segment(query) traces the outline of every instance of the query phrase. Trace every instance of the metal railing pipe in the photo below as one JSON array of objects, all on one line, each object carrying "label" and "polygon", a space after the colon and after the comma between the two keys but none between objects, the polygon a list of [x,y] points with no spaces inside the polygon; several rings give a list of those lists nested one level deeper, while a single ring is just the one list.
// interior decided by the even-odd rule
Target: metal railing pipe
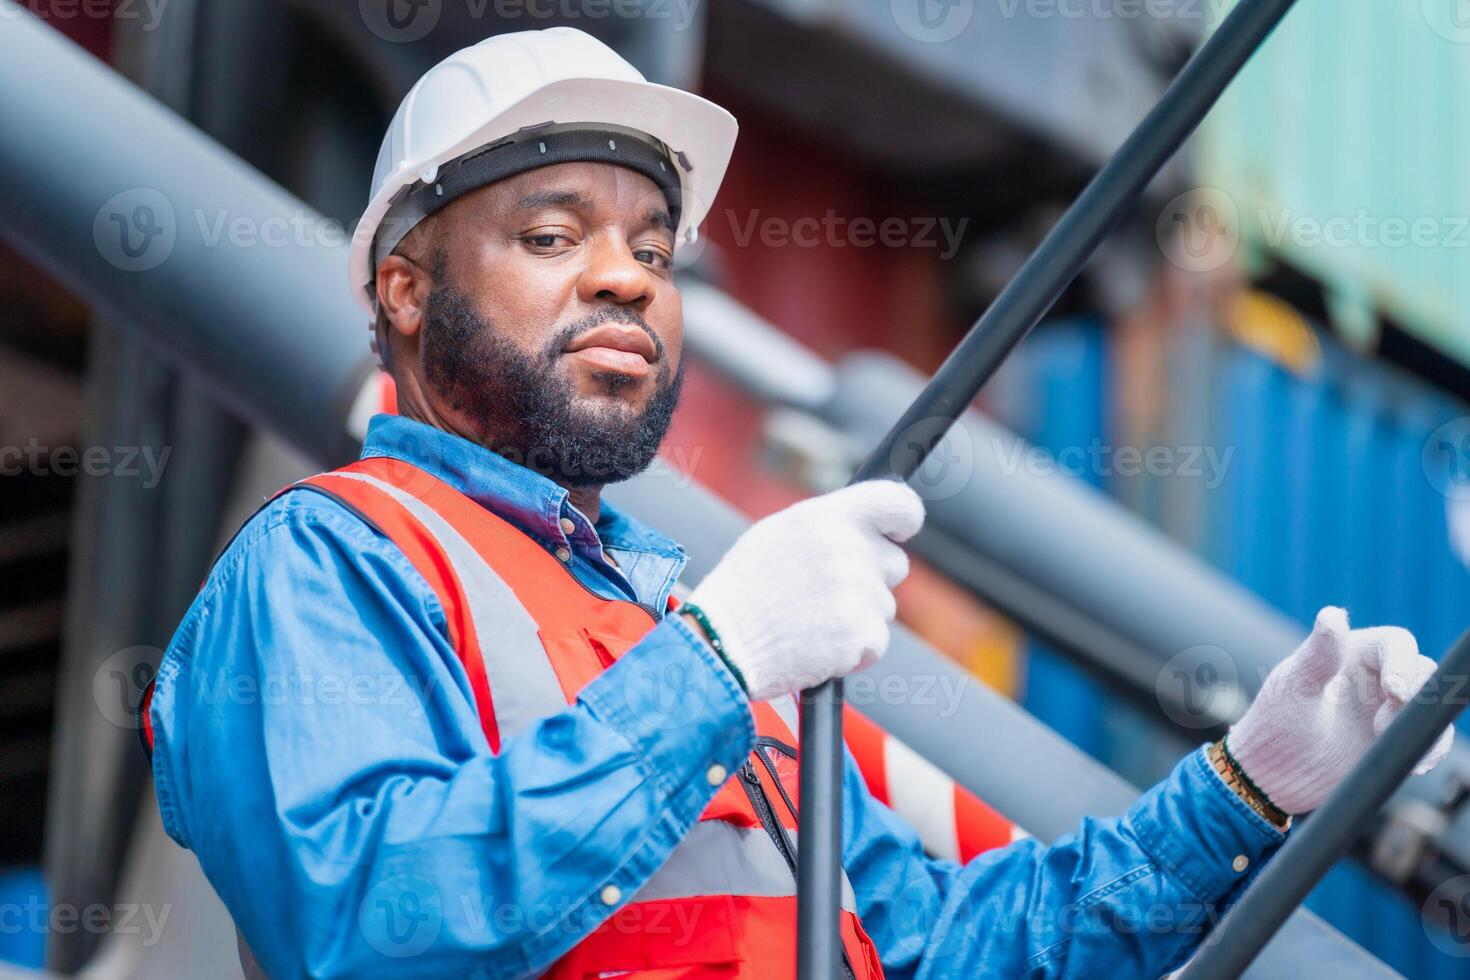
[{"label": "metal railing pipe", "polygon": [[301,449],[326,460],[343,460],[352,451],[342,419],[369,363],[367,325],[346,287],[344,232],[11,0],[0,0],[0,232],[31,260],[107,315],[144,332],[165,354],[188,364],[241,416],[281,432]]}]

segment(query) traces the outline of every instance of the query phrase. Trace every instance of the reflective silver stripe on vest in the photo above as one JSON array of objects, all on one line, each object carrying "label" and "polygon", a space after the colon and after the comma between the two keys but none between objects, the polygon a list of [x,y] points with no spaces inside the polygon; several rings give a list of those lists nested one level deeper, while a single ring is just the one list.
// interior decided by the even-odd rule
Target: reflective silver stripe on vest
[{"label": "reflective silver stripe on vest", "polygon": [[[633,898],[633,902],[662,900],[712,895],[744,895],[764,897],[794,897],[797,893],[795,876],[771,837],[762,827],[746,828],[716,820],[704,820],[694,825],[666,862]],[[842,909],[856,913],[855,897],[845,872],[842,877]],[[787,832],[794,851],[796,846],[795,833]]]},{"label": "reflective silver stripe on vest", "polygon": [[775,843],[762,827],[744,828],[716,820],[705,820],[695,824],[665,863],[633,898],[635,902],[709,895],[735,894],[771,897],[787,897],[796,895],[796,880]]},{"label": "reflective silver stripe on vest", "polygon": [[[845,911],[856,913],[855,895],[850,881],[844,869],[841,874],[841,908]],[[797,834],[793,831],[789,831],[788,835],[794,851],[797,847]]]},{"label": "reflective silver stripe on vest", "polygon": [[496,722],[502,741],[531,727],[534,723],[567,707],[567,701],[540,639],[536,623],[507,584],[445,519],[421,500],[375,477],[356,473],[335,474],[369,484],[398,502],[433,535],[449,560],[465,595],[487,677]]},{"label": "reflective silver stripe on vest", "polygon": [[[438,542],[458,579],[466,599],[484,664],[501,740],[523,731],[541,719],[567,708],[567,701],[540,639],[537,624],[501,577],[452,526],[429,505],[393,485],[367,474],[338,472],[334,475],[371,485],[402,505]],[[775,843],[762,827],[743,828],[718,820],[697,821],[664,864],[634,897],[634,902],[708,895],[795,896],[795,877]],[[799,732],[798,710],[794,697],[771,702],[795,737]],[[856,913],[855,896],[845,871],[842,876],[842,909]],[[797,846],[796,833],[787,832],[793,852]]]}]

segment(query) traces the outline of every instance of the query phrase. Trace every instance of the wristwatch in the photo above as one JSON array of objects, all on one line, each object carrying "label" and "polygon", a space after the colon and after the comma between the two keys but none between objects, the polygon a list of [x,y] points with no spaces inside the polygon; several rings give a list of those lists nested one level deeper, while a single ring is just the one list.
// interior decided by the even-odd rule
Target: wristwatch
[{"label": "wristwatch", "polygon": [[1222,739],[1210,745],[1207,751],[1208,759],[1229,788],[1265,820],[1283,832],[1289,830],[1293,818],[1274,805],[1245,774],[1230,755]]}]

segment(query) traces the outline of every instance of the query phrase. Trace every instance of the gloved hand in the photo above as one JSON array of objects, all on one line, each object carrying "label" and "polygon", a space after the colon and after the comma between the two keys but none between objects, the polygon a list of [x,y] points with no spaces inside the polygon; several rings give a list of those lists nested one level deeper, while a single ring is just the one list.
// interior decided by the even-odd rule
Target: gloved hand
[{"label": "gloved hand", "polygon": [[896,606],[891,590],[908,574],[908,557],[898,544],[919,532],[925,512],[920,498],[907,484],[876,479],[803,501],[754,523],[687,599],[704,611],[722,643],[725,656],[739,671],[753,700],[773,699],[870,666],[885,651]]},{"label": "gloved hand", "polygon": [[[1413,634],[1397,626],[1350,630],[1346,610],[1328,606],[1319,612],[1313,632],[1292,655],[1274,668],[1243,718],[1232,727],[1225,743],[1246,774],[1275,805],[1291,815],[1308,812],[1318,807],[1434,672],[1436,662],[1419,654]],[[1416,775],[1430,771],[1449,751],[1454,729],[1448,728],[1414,770]]]}]

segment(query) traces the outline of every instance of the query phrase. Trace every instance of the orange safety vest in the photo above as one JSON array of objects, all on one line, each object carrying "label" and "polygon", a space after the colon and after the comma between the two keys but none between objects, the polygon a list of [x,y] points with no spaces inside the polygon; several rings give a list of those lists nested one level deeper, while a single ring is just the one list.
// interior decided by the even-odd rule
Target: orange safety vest
[{"label": "orange safety vest", "polygon": [[[434,590],[443,608],[453,646],[465,669],[490,750],[573,701],[582,688],[649,632],[656,618],[639,603],[597,597],[574,577],[564,563],[528,536],[423,469],[395,459],[377,456],[295,484],[333,497],[396,544]],[[549,969],[546,976],[560,980],[626,972],[645,977],[712,977],[763,980],[795,976],[796,946],[797,707],[791,698],[752,704],[758,745],[737,773],[732,774],[667,861],[629,902]],[[841,926],[847,961],[856,980],[875,980],[883,975],[876,949],[858,921],[852,889],[844,875]],[[640,922],[696,922],[693,938],[678,930],[640,929]]]}]

